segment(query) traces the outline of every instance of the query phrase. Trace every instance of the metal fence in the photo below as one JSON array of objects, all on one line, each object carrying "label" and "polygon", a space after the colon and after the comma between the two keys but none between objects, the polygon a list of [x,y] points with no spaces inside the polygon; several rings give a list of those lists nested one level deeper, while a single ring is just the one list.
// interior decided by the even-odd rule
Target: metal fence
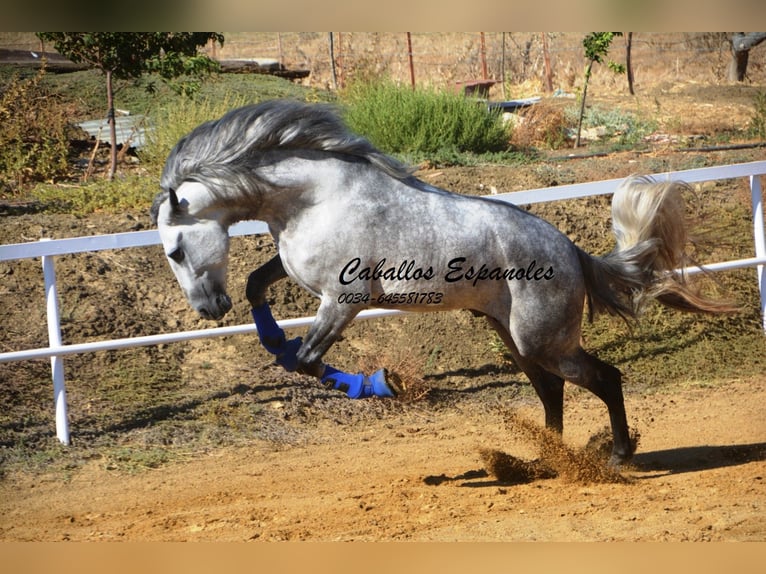
[{"label": "metal fence", "polygon": [[[522,85],[528,82],[534,83],[536,93],[539,87],[572,91],[581,86],[586,61],[582,44],[584,33],[570,32],[224,32],[224,46],[210,45],[204,51],[218,59],[273,58],[288,68],[310,71],[304,83],[323,88],[343,85],[348,81],[370,77],[389,77],[399,82],[441,86],[488,77],[497,82],[496,92],[509,88],[503,99],[530,96]],[[631,36],[631,59],[637,83],[642,89],[650,83],[671,82],[718,82],[726,79],[731,58],[730,34],[719,32],[634,32]],[[28,51],[52,50],[51,45],[43,46],[33,33],[0,32],[0,48]],[[754,84],[762,84],[766,75],[766,50],[761,47],[751,51],[748,66],[748,80]],[[626,86],[625,80],[617,77],[607,66],[596,66],[591,83],[607,82],[613,92],[615,86]],[[627,34],[615,40],[609,49],[609,60],[627,64]]]},{"label": "metal fence", "polygon": [[[161,244],[158,231],[152,230],[54,240],[48,239],[32,242],[0,246],[0,261],[4,261],[42,257],[49,341],[47,347],[0,353],[0,362],[4,362],[50,358],[54,395],[56,430],[58,439],[65,444],[69,444],[69,435],[63,357],[67,355],[107,350],[113,350],[214,337],[253,333],[257,331],[253,324],[176,332],[67,345],[62,342],[54,257],[70,254],[156,245]],[[705,269],[712,272],[749,267],[757,267],[756,278],[759,286],[762,327],[766,333],[766,283],[764,279],[764,266],[766,262],[766,242],[761,177],[766,175],[766,161],[755,162],[656,174],[654,179],[678,179],[690,183],[747,177],[751,191],[754,257],[704,264]],[[613,193],[622,180],[613,179],[602,181],[553,187],[487,196],[497,200],[517,204],[529,204]],[[251,220],[231,226],[230,235],[237,236],[269,233],[266,223]],[[279,321],[280,328],[287,329],[308,326],[313,322],[314,316]],[[402,311],[377,309],[364,311],[356,319],[368,319],[398,314]],[[690,274],[702,271],[698,266],[685,269]]]}]

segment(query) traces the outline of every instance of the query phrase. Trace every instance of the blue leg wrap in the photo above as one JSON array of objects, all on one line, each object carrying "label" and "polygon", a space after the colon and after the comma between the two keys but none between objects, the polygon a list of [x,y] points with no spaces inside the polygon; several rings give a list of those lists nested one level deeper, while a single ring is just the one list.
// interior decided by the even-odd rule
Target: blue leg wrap
[{"label": "blue leg wrap", "polygon": [[[276,356],[276,362],[291,373],[297,369],[297,352],[302,343],[302,338],[287,340],[284,332],[277,324],[272,315],[267,303],[251,310],[260,341],[268,352]],[[387,397],[394,397],[395,393],[387,383],[385,377],[385,371],[381,369],[368,377],[361,373],[351,374],[340,371],[328,365],[321,378],[322,383],[327,387],[345,392],[350,398]]]},{"label": "blue leg wrap", "polygon": [[361,373],[355,374],[351,374],[340,371],[328,365],[325,369],[324,373],[321,379],[322,383],[329,388],[339,390],[346,393],[348,397],[353,399],[374,397],[395,397],[394,393],[385,380],[385,371],[381,369],[369,376],[366,376]]},{"label": "blue leg wrap", "polygon": [[297,366],[297,352],[301,345],[302,341],[300,337],[287,341],[284,332],[277,324],[272,315],[268,304],[264,304],[257,308],[253,308],[251,311],[258,333],[259,339],[266,350],[270,353],[276,356],[276,362],[290,372],[296,371]]}]

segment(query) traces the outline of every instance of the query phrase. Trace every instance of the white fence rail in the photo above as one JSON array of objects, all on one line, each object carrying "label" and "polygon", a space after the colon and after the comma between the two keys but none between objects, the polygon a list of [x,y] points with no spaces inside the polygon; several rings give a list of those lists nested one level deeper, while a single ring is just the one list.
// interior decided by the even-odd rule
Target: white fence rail
[{"label": "white fence rail", "polygon": [[[63,361],[65,355],[159,344],[220,336],[255,333],[257,328],[252,324],[168,333],[145,336],[66,345],[62,343],[61,336],[54,258],[60,255],[104,250],[159,245],[160,241],[157,231],[134,232],[33,242],[0,246],[0,261],[41,257],[45,287],[49,340],[48,347],[0,353],[0,362],[50,358],[54,391],[55,415],[57,436],[62,443],[69,444],[69,434]],[[748,267],[757,267],[762,327],[766,332],[766,283],[764,279],[764,266],[766,262],[766,244],[761,177],[766,174],[766,161],[654,174],[655,179],[679,179],[690,183],[735,178],[749,178],[753,215],[754,257],[704,265],[708,271],[718,271]],[[529,204],[613,193],[622,180],[613,179],[603,181],[508,193],[489,196],[494,199],[516,204]],[[230,235],[236,236],[268,233],[267,225],[263,222],[251,221],[231,226]],[[280,328],[287,329],[310,325],[315,317],[305,317],[278,321]],[[400,314],[395,310],[370,310],[361,313],[357,318],[364,319]],[[701,272],[701,268],[688,268],[687,273]]]}]

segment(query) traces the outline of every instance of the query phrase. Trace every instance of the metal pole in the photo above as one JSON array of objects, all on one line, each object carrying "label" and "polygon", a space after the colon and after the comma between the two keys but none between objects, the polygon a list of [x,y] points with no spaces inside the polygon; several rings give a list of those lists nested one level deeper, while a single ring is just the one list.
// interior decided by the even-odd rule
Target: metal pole
[{"label": "metal pole", "polygon": [[[45,287],[47,323],[48,327],[49,347],[54,348],[62,347],[56,280],[53,256],[43,256],[42,263]],[[54,354],[51,358],[51,366],[54,394],[56,433],[60,442],[66,445],[70,444],[64,371],[63,357]],[[40,241],[50,240],[46,238]]]},{"label": "metal pole", "polygon": [[[753,216],[754,237],[755,253],[757,258],[766,257],[766,233],[764,229],[764,217],[761,180],[759,175],[751,175],[749,178],[750,182]],[[756,267],[760,296],[762,324],[762,328],[766,333],[766,283],[764,280],[764,265],[759,265]]]}]

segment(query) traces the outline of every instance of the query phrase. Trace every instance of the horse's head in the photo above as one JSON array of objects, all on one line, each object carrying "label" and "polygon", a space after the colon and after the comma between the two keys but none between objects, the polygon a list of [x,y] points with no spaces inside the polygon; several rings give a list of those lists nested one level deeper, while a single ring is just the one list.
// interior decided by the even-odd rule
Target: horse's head
[{"label": "horse's head", "polygon": [[158,195],[152,207],[152,218],[157,225],[164,250],[173,271],[189,303],[204,319],[219,320],[232,308],[231,298],[226,294],[226,284],[229,242],[228,230],[216,217],[215,209],[206,209],[202,197],[209,197],[208,191],[201,183],[185,182],[176,190],[171,189]]}]

